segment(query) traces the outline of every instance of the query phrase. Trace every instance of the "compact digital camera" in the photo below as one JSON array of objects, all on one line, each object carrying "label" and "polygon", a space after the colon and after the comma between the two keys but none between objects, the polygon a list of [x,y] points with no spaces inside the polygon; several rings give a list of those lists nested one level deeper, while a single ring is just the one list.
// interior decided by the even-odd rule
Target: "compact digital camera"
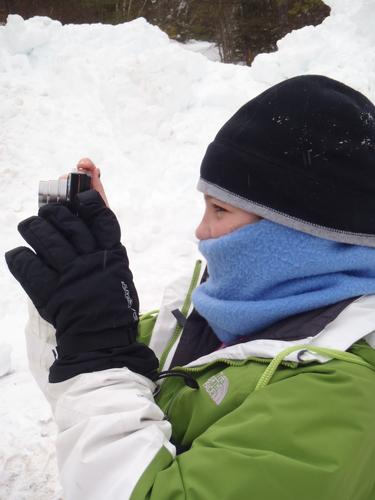
[{"label": "compact digital camera", "polygon": [[38,200],[38,206],[40,207],[46,204],[57,203],[72,204],[77,194],[90,189],[91,187],[91,177],[89,174],[76,172],[71,172],[67,178],[61,178],[56,180],[42,181],[39,182]]}]

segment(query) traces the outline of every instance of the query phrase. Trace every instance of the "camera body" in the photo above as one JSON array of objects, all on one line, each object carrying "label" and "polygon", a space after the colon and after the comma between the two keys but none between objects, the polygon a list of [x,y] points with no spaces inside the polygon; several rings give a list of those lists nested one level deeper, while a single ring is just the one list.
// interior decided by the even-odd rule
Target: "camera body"
[{"label": "camera body", "polygon": [[56,203],[62,203],[70,205],[74,203],[75,198],[78,193],[91,189],[91,177],[89,174],[76,172],[71,172],[67,178],[60,178],[56,180],[42,181],[39,182],[38,203],[39,208],[45,204]]}]

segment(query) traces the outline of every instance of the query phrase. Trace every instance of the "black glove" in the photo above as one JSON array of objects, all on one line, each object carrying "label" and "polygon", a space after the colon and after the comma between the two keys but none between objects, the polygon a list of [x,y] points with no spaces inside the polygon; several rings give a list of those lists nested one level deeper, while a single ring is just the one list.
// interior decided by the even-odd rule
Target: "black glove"
[{"label": "black glove", "polygon": [[18,247],[5,254],[9,269],[27,293],[42,317],[55,327],[58,357],[50,369],[50,382],[56,382],[67,379],[80,373],[126,366],[135,371],[153,378],[158,362],[153,352],[145,345],[136,343],[139,303],[125,248],[120,244],[120,228],[114,213],[106,206],[97,191],[87,191],[77,195],[76,216],[65,206],[57,204],[41,206],[38,216],[31,217],[21,222],[17,228],[28,244],[34,248],[36,254],[26,247]]}]

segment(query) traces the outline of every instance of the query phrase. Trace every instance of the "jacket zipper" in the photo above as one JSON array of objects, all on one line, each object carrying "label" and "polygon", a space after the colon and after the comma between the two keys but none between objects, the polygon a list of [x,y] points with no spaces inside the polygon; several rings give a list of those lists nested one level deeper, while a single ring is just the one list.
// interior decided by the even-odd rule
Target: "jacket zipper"
[{"label": "jacket zipper", "polygon": [[[190,284],[189,289],[187,294],[183,305],[181,309],[181,313],[187,318],[191,303],[191,296],[193,291],[197,286],[201,271],[202,264],[202,260],[197,260],[195,266],[192,278]],[[178,323],[173,334],[165,349],[160,358],[160,367],[164,368],[165,363],[169,353],[173,346],[180,336],[183,329]]]}]

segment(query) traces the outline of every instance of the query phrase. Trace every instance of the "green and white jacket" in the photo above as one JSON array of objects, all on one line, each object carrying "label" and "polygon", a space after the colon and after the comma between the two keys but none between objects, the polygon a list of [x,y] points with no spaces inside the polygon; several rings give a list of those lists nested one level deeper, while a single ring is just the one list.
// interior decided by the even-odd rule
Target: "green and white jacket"
[{"label": "green and white jacket", "polygon": [[[26,331],[31,371],[51,404],[58,425],[57,454],[65,500],[216,500],[243,499],[266,500],[375,500],[375,294],[355,299],[315,336],[293,341],[258,339],[220,349],[178,368],[196,380],[199,388],[187,386],[182,377],[170,377],[155,384],[148,379],[125,368],[83,374],[58,384],[48,384],[48,370],[53,361],[54,331],[38,314],[32,305]],[[171,311],[179,308],[186,316],[191,309],[190,294],[201,278],[199,262],[192,277],[183,277],[166,290],[161,310],[143,316],[140,322],[139,338],[151,346],[160,359],[163,371],[168,368],[182,333]],[[178,443],[188,451],[177,454],[173,443]]]}]

